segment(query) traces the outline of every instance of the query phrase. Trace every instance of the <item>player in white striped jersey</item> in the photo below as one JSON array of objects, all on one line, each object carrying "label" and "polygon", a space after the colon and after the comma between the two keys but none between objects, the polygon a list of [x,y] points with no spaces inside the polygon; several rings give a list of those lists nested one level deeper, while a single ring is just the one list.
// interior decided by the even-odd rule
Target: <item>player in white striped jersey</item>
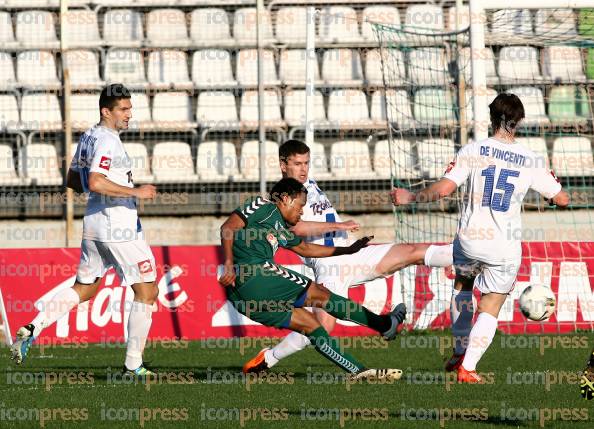
[{"label": "player in white striped jersey", "polygon": [[[304,263],[313,269],[316,282],[321,284],[334,293],[348,298],[348,287],[365,283],[377,278],[388,277],[397,271],[410,265],[419,265],[423,264],[434,267],[445,267],[453,264],[452,245],[441,246],[422,244],[390,244],[366,246],[355,254],[324,258],[305,258]],[[316,182],[309,177],[310,161],[310,148],[304,143],[297,140],[287,140],[279,149],[280,166],[283,176],[293,178],[304,184],[308,192],[307,201],[301,221],[292,227],[292,231],[307,242],[321,245],[342,247],[350,245],[348,233],[359,229],[359,225],[353,221],[342,221],[332,204]],[[278,345],[271,349],[264,349],[244,365],[243,372],[257,372],[270,368],[284,358],[310,345],[308,338],[294,331],[288,335]],[[317,307],[314,311],[318,320],[327,331],[331,332],[336,323],[336,319]]]},{"label": "player in white striped jersey", "polygon": [[[533,189],[559,207],[566,207],[569,203],[569,197],[547,165],[545,159],[515,141],[516,126],[525,116],[524,107],[518,97],[512,94],[502,93],[496,97],[489,107],[494,136],[485,140],[470,143],[462,147],[448,168],[443,178],[415,194],[405,189],[394,189],[392,195],[394,204],[403,205],[418,202],[436,201],[453,193],[459,185],[467,185],[454,245],[454,264],[456,268],[456,277],[452,301],[452,331],[456,348],[445,370],[458,370],[458,382],[481,383],[481,379],[475,370],[478,362],[490,344],[496,331],[498,314],[508,295],[513,288],[521,261],[521,241],[516,237],[521,236],[521,209],[523,200],[529,189]],[[482,293],[478,309],[479,315],[471,329],[473,315],[472,292],[474,286]]]},{"label": "player in white striped jersey", "polygon": [[99,284],[109,268],[113,267],[124,285],[131,286],[135,294],[128,321],[128,337],[125,364],[125,371],[133,375],[144,376],[153,374],[143,366],[142,354],[151,324],[152,307],[158,294],[158,290],[155,284],[156,268],[153,254],[144,239],[140,221],[137,214],[135,198],[152,199],[156,194],[156,188],[150,184],[134,188],[130,160],[119,137],[119,131],[128,128],[132,108],[130,92],[122,84],[113,84],[103,88],[99,100],[100,122],[82,134],[67,177],[67,186],[79,192],[89,193],[89,197],[83,223],[83,235],[80,261],[74,286],[60,291],[47,302],[31,323],[19,329],[12,349],[12,357],[18,365],[24,360],[35,338],[46,328],[79,304],[89,300],[96,294]]}]

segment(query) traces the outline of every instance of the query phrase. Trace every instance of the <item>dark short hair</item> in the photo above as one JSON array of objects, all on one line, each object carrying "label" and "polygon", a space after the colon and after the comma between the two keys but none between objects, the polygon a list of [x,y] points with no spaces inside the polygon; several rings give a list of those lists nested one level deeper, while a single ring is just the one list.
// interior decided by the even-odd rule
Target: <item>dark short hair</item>
[{"label": "dark short hair", "polygon": [[502,127],[506,130],[510,131],[516,128],[518,123],[525,118],[525,112],[523,104],[517,95],[509,93],[500,93],[489,106],[490,112],[490,118],[493,131],[496,131]]},{"label": "dark short hair", "polygon": [[275,184],[272,188],[269,193],[269,199],[276,203],[281,201],[284,196],[289,196],[287,197],[293,198],[297,197],[301,193],[307,194],[306,188],[300,182],[295,179],[291,178],[283,178]]},{"label": "dark short hair", "polygon": [[129,90],[122,84],[117,83],[108,85],[102,89],[99,99],[99,109],[105,108],[112,109],[116,106],[117,102],[122,99],[130,99],[131,97]]},{"label": "dark short hair", "polygon": [[310,152],[309,148],[304,142],[295,139],[291,139],[284,142],[279,148],[279,160],[286,163],[289,157],[298,154],[305,154]]}]

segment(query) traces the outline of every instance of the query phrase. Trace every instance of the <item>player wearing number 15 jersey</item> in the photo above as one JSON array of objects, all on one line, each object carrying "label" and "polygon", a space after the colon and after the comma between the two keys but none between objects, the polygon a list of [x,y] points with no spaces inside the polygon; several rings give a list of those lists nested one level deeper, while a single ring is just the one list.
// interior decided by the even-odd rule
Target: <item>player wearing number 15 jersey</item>
[{"label": "player wearing number 15 jersey", "polygon": [[[494,136],[485,140],[474,142],[462,147],[447,169],[442,179],[416,194],[404,189],[395,189],[392,194],[394,204],[401,205],[417,202],[435,201],[451,194],[461,185],[466,185],[466,190],[454,245],[454,264],[456,268],[455,289],[453,293],[451,311],[455,346],[454,355],[446,367],[447,371],[458,369],[458,381],[472,383],[482,382],[475,370],[477,364],[491,342],[496,331],[498,314],[507,296],[513,288],[520,265],[521,255],[521,210],[523,199],[531,188],[561,208],[569,205],[569,197],[547,165],[545,159],[523,146],[515,140],[516,125],[525,117],[524,108],[518,97],[512,94],[499,94],[489,107]],[[473,315],[472,294],[473,285],[482,293],[478,309],[478,318],[471,329]]]}]

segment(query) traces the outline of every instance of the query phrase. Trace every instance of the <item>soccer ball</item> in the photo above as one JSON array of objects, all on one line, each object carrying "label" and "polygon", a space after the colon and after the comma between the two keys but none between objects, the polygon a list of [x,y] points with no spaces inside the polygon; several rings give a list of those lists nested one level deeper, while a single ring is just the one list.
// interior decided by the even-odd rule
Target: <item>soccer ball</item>
[{"label": "soccer ball", "polygon": [[555,309],[556,299],[554,294],[551,289],[542,285],[529,285],[522,293],[519,299],[520,309],[523,315],[529,319],[536,321],[545,321],[552,315]]}]

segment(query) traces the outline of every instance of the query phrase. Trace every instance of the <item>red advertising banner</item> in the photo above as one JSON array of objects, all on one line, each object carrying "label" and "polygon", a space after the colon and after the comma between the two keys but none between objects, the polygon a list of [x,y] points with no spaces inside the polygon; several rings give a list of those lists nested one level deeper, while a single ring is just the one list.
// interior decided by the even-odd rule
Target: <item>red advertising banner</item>
[{"label": "red advertising banner", "polygon": [[[524,243],[522,265],[516,285],[499,317],[499,329],[509,333],[565,332],[594,328],[594,243],[537,243]],[[159,295],[154,311],[150,339],[199,339],[236,336],[282,336],[285,332],[259,325],[236,312],[226,300],[224,289],[217,283],[217,275],[222,259],[218,246],[175,246],[153,248],[158,268],[157,280]],[[11,336],[21,326],[31,321],[40,305],[48,301],[56,292],[73,284],[80,253],[80,249],[11,249],[0,253],[0,288]],[[350,297],[378,312],[385,311],[398,302],[405,302],[409,311],[409,326],[418,329],[449,327],[449,304],[454,277],[449,270],[411,267],[388,279],[380,279],[350,289]],[[109,271],[94,299],[81,305],[41,334],[50,341],[121,342],[126,338],[127,315],[133,298],[132,289],[122,286],[114,271]],[[523,288],[535,283],[550,286],[557,296],[557,310],[548,322],[541,323],[527,321],[518,310],[518,298]],[[371,330],[342,321],[333,333],[337,335],[369,335]],[[277,262],[302,272],[304,268],[296,254],[282,250],[277,255]]]}]

